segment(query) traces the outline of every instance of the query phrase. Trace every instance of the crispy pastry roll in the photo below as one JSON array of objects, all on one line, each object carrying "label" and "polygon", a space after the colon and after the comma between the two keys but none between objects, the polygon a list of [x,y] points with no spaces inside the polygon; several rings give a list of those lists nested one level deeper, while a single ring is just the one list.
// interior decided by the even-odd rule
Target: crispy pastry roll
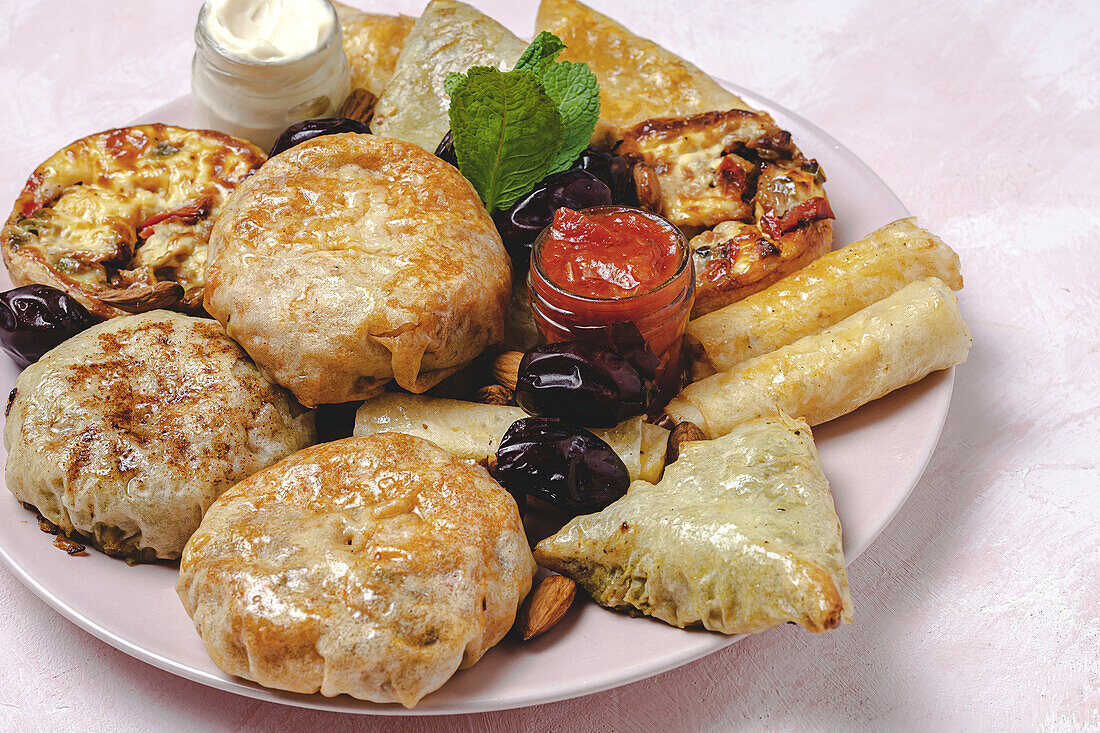
[{"label": "crispy pastry roll", "polygon": [[[365,402],[356,412],[354,436],[367,436],[382,432],[400,432],[429,440],[458,458],[473,460],[483,464],[494,458],[501,439],[511,424],[528,415],[522,409],[512,406],[493,405],[399,393],[388,393]],[[663,470],[668,431],[657,426],[645,424],[640,416],[624,421],[614,428],[591,431],[611,446],[623,461],[632,480],[639,478],[656,481]]]},{"label": "crispy pastry roll", "polygon": [[849,413],[864,404],[923,378],[927,374],[965,361],[972,341],[954,295],[944,282],[933,278],[912,283],[890,296],[863,309],[831,327],[774,351],[748,360],[731,369],[687,386],[665,409],[675,420],[696,422],[710,438],[724,435],[739,423],[756,416],[772,415],[778,409],[817,425]]},{"label": "crispy pastry roll", "polygon": [[602,606],[639,611],[679,627],[698,625],[727,634],[760,632],[791,621],[817,633],[851,621],[851,602],[843,556],[840,525],[810,431],[806,423],[780,415],[742,423],[720,439],[687,443],[677,461],[668,466],[660,483],[634,482],[625,496],[598,513],[574,518],[559,533],[539,543],[534,554],[539,564],[575,579]]},{"label": "crispy pastry roll", "polygon": [[843,248],[829,253],[760,292],[689,322],[686,335],[695,352],[695,373],[697,377],[728,370],[745,360],[768,353],[829,327],[916,280],[935,276],[957,291],[963,284],[957,254],[932,233],[915,225],[911,217],[894,222]]}]

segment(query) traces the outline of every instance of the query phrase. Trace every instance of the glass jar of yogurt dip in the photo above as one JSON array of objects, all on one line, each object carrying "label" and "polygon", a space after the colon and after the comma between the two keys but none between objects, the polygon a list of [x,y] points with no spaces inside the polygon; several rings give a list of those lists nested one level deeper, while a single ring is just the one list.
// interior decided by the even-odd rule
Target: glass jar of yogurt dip
[{"label": "glass jar of yogurt dip", "polygon": [[192,62],[192,104],[195,126],[223,131],[246,139],[268,150],[278,135],[291,124],[305,119],[334,116],[350,90],[349,66],[343,50],[342,33],[334,7],[325,0],[206,0],[200,11],[195,30],[196,51]]}]

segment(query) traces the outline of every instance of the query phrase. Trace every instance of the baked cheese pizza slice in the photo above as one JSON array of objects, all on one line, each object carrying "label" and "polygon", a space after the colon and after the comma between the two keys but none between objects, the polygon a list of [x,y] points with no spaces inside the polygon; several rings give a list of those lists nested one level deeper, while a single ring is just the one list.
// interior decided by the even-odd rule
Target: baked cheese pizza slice
[{"label": "baked cheese pizza slice", "polygon": [[267,159],[263,152],[252,144],[216,131],[196,131],[156,123],[109,130],[76,140],[40,165],[28,179],[0,236],[0,249],[14,285],[37,283],[66,290],[95,315],[105,318],[164,307],[195,314],[202,313],[207,240],[214,221],[229,194]]}]

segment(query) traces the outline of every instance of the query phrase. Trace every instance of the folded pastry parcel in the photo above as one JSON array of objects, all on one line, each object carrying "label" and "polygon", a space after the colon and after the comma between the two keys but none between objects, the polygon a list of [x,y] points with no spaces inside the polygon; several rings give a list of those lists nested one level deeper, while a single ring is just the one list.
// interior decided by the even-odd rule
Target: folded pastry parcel
[{"label": "folded pastry parcel", "polygon": [[598,513],[575,518],[558,533],[536,545],[535,557],[539,564],[575,579],[602,606],[639,611],[679,627],[698,625],[727,634],[760,632],[791,621],[817,633],[851,621],[851,607],[839,522],[807,423],[779,414],[742,423],[720,439],[687,443],[656,485],[636,480],[625,496]]},{"label": "folded pastry parcel", "polygon": [[449,99],[443,85],[449,72],[464,73],[474,65],[491,66],[504,70],[512,67],[526,48],[526,44],[497,22],[467,4],[453,0],[432,0],[412,27],[397,61],[391,78],[379,98],[371,124],[372,132],[414,143],[433,153],[449,129],[448,111]]},{"label": "folded pastry parcel", "polygon": [[472,186],[455,168],[414,145],[381,136],[346,133],[315,138],[274,157],[236,191],[212,230],[206,277],[206,308],[265,371],[307,405],[345,402],[377,394],[390,378],[407,390],[421,393],[458,369],[503,337],[503,318],[511,293],[511,266],[498,233]]},{"label": "folded pastry parcel", "polygon": [[177,591],[213,659],[223,670],[269,687],[303,693],[344,694],[380,703],[398,702],[410,708],[459,670],[472,666],[509,631],[536,570],[515,501],[479,466],[460,461],[422,439],[389,433],[365,438],[348,438],[308,448],[230,488],[210,509],[183,552]]}]

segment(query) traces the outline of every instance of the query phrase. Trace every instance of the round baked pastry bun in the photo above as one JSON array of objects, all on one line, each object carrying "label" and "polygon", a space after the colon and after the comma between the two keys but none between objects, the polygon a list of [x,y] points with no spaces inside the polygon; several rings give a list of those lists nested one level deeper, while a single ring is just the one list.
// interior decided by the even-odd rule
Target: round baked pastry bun
[{"label": "round baked pastry bun", "polygon": [[383,433],[320,444],[297,453],[232,487],[213,504],[183,553],[177,590],[213,661],[226,672],[277,689],[330,696],[345,693],[363,700],[412,706],[462,668],[472,665],[507,633],[537,570],[515,501],[481,466],[457,459],[425,439],[397,433]]},{"label": "round baked pastry bun", "polygon": [[215,498],[228,487],[315,441],[313,415],[296,403],[288,392],[270,382],[215,321],[160,310],[108,320],[63,342],[21,373],[8,400],[3,440],[7,449],[6,484],[18,500],[34,506],[42,516],[69,534],[78,533],[107,554],[143,561],[179,558],[184,545]]},{"label": "round baked pastry bun", "polygon": [[14,285],[42,284],[67,291],[97,317],[105,318],[163,308],[201,315],[208,235],[229,193],[267,159],[265,153],[251,143],[216,131],[194,130],[160,124],[147,124],[103,131],[77,140],[50,157],[31,174],[0,234],[0,249]]},{"label": "round baked pastry bun", "polygon": [[344,133],[316,138],[275,156],[234,193],[212,231],[206,275],[206,308],[275,380],[292,391],[303,404],[339,403],[374,396],[390,378],[406,390],[421,393],[475,358],[485,347],[503,338],[504,316],[511,294],[511,264],[495,227],[473,188],[455,168],[415,145],[375,135]]}]

